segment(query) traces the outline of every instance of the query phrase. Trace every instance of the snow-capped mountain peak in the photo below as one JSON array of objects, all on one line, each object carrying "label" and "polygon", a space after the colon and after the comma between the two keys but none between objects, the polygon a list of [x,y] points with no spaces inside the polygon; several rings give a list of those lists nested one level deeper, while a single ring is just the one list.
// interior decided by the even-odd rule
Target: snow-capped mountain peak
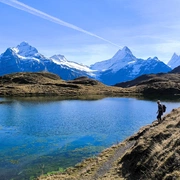
[{"label": "snow-capped mountain peak", "polygon": [[64,55],[63,55],[57,54],[59,55],[55,55],[50,58],[52,59],[58,63],[63,62],[67,62],[67,60]]},{"label": "snow-capped mountain peak", "polygon": [[174,53],[172,57],[172,58],[177,57],[178,57],[178,54],[176,53]]},{"label": "snow-capped mountain peak", "polygon": [[94,64],[95,65],[91,65],[91,68],[94,69],[104,71],[110,69],[113,71],[111,72],[116,72],[123,67],[132,62],[135,62],[137,60],[135,56],[132,53],[129,48],[125,46],[122,50],[117,51],[117,52],[111,59],[104,61],[99,62]]},{"label": "snow-capped mountain peak", "polygon": [[22,43],[17,46],[18,47],[8,48],[0,57],[0,75],[2,75],[17,72],[33,72],[46,71],[59,75],[62,79],[67,80],[73,79],[82,76],[95,77],[95,71],[91,69],[87,66],[70,61],[69,61],[62,55],[55,55],[50,58],[48,58],[39,53],[37,49],[33,47],[26,42],[22,42]]},{"label": "snow-capped mountain peak", "polygon": [[112,59],[119,60],[125,58],[127,56],[133,56],[133,55],[130,49],[126,46],[121,50],[120,50],[114,55]]},{"label": "snow-capped mountain peak", "polygon": [[[120,50],[111,58],[107,60],[96,63],[90,67],[84,65],[79,63],[67,60],[63,55],[58,54],[48,58],[39,53],[38,53],[37,49],[33,47],[26,42],[23,42],[16,47],[12,48],[8,48],[0,57],[0,75],[2,75],[17,72],[32,72],[47,71],[59,75],[62,79],[67,80],[73,79],[82,76],[87,76],[98,80],[108,85],[112,85],[124,81],[131,80],[136,77],[143,74],[155,73],[164,72],[168,72],[172,69],[162,62],[156,57],[152,58],[148,58],[147,60],[139,59],[134,56],[129,48],[125,46],[124,48]],[[172,58],[177,59],[180,57],[175,53]],[[177,61],[180,62],[180,60]]]},{"label": "snow-capped mountain peak", "polygon": [[176,67],[180,65],[180,55],[178,55],[175,53],[174,53],[171,59],[168,63],[167,65],[171,67],[173,69]]},{"label": "snow-capped mountain peak", "polygon": [[14,51],[14,52],[21,56],[27,57],[31,57],[36,55],[38,52],[38,50],[34,47],[33,47],[26,42],[24,42],[20,43],[17,47],[11,49]]}]

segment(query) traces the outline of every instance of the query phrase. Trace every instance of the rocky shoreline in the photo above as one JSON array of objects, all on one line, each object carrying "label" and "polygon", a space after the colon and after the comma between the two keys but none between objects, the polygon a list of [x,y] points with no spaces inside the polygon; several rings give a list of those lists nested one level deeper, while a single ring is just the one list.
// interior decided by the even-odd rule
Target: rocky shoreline
[{"label": "rocky shoreline", "polygon": [[159,125],[157,121],[155,121],[151,124],[141,128],[136,134],[130,137],[124,141],[105,150],[100,154],[96,157],[87,159],[72,168],[68,168],[65,172],[62,173],[58,172],[54,174],[50,175],[44,175],[36,179],[39,180],[53,180],[57,179],[62,180],[108,180],[112,179],[127,180],[141,179],[162,180],[180,180],[180,141],[179,137],[180,127],[180,108],[177,109],[173,109],[170,113],[165,115],[162,122]]}]

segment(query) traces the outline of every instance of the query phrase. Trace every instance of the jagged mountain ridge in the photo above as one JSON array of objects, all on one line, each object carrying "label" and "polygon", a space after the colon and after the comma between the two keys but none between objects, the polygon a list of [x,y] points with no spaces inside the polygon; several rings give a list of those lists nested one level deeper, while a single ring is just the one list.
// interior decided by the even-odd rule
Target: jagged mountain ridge
[{"label": "jagged mountain ridge", "polygon": [[129,48],[125,47],[123,49],[118,51],[111,59],[104,61],[96,63],[90,67],[94,69],[100,70],[101,67],[103,67],[101,72],[99,76],[99,80],[105,84],[112,85],[116,84],[118,82],[122,82],[126,81],[131,80],[139,76],[144,74],[159,73],[166,73],[172,70],[171,69],[171,68],[161,61],[156,57],[152,58],[148,58],[147,60],[140,59],[135,57],[132,53]]},{"label": "jagged mountain ridge", "polygon": [[118,70],[122,68],[128,64],[135,62],[137,60],[135,56],[132,53],[129,48],[125,46],[123,49],[118,51],[111,59],[99,62],[96,63],[90,66],[90,68],[95,70],[104,71],[111,69],[113,72],[117,72]]},{"label": "jagged mountain ridge", "polygon": [[81,76],[85,76],[96,79],[104,83],[104,84],[111,85],[125,81],[134,79],[140,75],[145,74],[154,73],[167,72],[172,69],[157,58],[150,58],[146,60],[136,58],[132,53],[129,48],[125,46],[123,49],[118,51],[111,59],[104,61],[95,63],[89,67],[75,62],[69,61],[62,55],[55,55],[49,58],[46,57],[39,53],[37,49],[33,47],[26,42],[22,42],[21,44],[14,48],[8,48],[0,57],[0,75],[10,74],[16,72],[38,72],[45,71],[59,75],[62,79],[67,80],[71,80]]},{"label": "jagged mountain ridge", "polygon": [[67,61],[63,55],[58,55],[48,58],[39,53],[37,49],[31,46],[26,42],[22,42],[21,44],[14,48],[8,48],[0,57],[0,75],[3,75],[18,72],[38,72],[45,71],[53,73],[59,75],[62,79],[67,80],[73,79],[80,76],[84,76],[93,77],[93,70],[90,69],[86,66],[78,64],[78,63]]},{"label": "jagged mountain ridge", "polygon": [[18,55],[26,57],[31,57],[32,55],[32,57],[37,55],[38,54],[38,50],[34,47],[33,47],[27,43],[26,42],[22,42],[22,43],[17,46],[18,47],[12,48],[13,52],[14,50]]}]

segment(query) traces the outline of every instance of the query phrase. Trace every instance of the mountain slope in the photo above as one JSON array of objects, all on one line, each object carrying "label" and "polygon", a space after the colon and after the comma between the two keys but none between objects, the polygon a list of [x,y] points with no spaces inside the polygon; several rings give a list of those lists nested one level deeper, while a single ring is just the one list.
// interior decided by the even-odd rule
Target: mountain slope
[{"label": "mountain slope", "polygon": [[138,77],[130,81],[119,83],[115,84],[115,86],[126,88],[134,86],[138,86],[143,84],[147,84],[148,86],[148,83],[155,82],[161,83],[162,82],[166,82],[170,81],[171,82],[180,83],[180,66],[167,73],[150,74],[145,74]]},{"label": "mountain slope", "polygon": [[49,58],[46,57],[39,53],[37,49],[33,47],[26,42],[22,42],[21,44],[14,48],[8,48],[0,57],[0,75],[3,75],[18,72],[40,72],[44,71],[56,74],[65,80],[71,80],[82,76],[86,76],[100,81],[107,85],[113,85],[125,81],[131,80],[143,74],[158,73],[163,72],[167,72],[172,69],[157,58],[150,58],[146,60],[136,58],[132,53],[129,48],[125,46],[123,49],[118,51],[111,59],[104,61],[95,63],[89,67],[75,62],[69,61],[62,55],[55,55]]},{"label": "mountain slope", "polygon": [[59,76],[45,72],[31,73],[24,73],[20,72],[22,73],[17,73],[0,76],[0,82],[1,86],[0,91],[0,96],[45,96],[60,96],[64,98],[71,97],[87,96],[86,97],[97,95],[104,96],[143,96],[149,96],[166,97],[170,96],[172,98],[176,98],[180,97],[180,84],[179,80],[180,78],[180,74],[176,73],[160,74],[156,75],[154,74],[141,76],[134,80],[129,82],[124,83],[117,85],[121,87],[107,86],[95,80],[85,77],[80,77],[73,80],[63,81]]},{"label": "mountain slope", "polygon": [[171,68],[169,67],[157,58],[155,57],[154,59],[150,58],[146,60],[138,59],[135,60],[137,61],[133,61],[133,60],[122,68],[115,72],[114,72],[111,70],[106,71],[101,73],[100,77],[99,75],[99,80],[105,84],[112,85],[116,84],[117,83],[123,82],[134,79],[135,78],[141,75],[146,74],[165,72],[164,73],[171,71]]},{"label": "mountain slope", "polygon": [[114,86],[125,88],[136,88],[136,91],[143,94],[145,96],[162,97],[166,97],[170,96],[176,98],[180,96],[180,73],[175,73],[169,72],[171,73],[163,73],[155,74],[143,75],[136,78],[130,81],[119,83]]},{"label": "mountain slope", "polygon": [[114,84],[126,81],[131,80],[143,74],[160,73],[164,72],[165,73],[171,71],[171,68],[161,61],[156,57],[152,58],[148,58],[147,60],[139,59],[134,56],[128,47],[125,46],[123,49],[118,51],[111,59],[104,61],[98,62],[90,66],[92,69],[97,70],[99,71],[98,80],[108,85],[114,85]]},{"label": "mountain slope", "polygon": [[15,48],[12,48],[12,50],[16,53],[21,56],[28,57],[33,57],[37,55],[38,57],[38,50],[27,43],[25,42],[23,42]]},{"label": "mountain slope", "polygon": [[175,53],[174,53],[171,59],[168,63],[167,65],[171,67],[173,69],[179,66],[180,66],[180,56],[179,56]]},{"label": "mountain slope", "polygon": [[29,71],[34,72],[41,71],[45,70],[45,66],[44,65],[38,58],[34,57],[29,57],[25,58],[16,53],[12,48],[8,48],[1,56],[0,61],[0,75],[9,74],[15,72],[27,72]]},{"label": "mountain slope", "polygon": [[7,97],[33,97],[48,96],[52,97],[53,96],[58,98],[59,97],[67,99],[68,98],[92,98],[96,97],[115,96],[125,95],[130,93],[133,91],[130,89],[126,90],[126,89],[114,87],[112,86],[107,86],[96,80],[85,77],[80,77],[73,80],[65,81],[63,80],[57,75],[45,72],[33,72],[35,73],[19,72],[21,73],[7,74],[9,75],[0,76],[0,96]]},{"label": "mountain slope", "polygon": [[180,65],[178,66],[171,71],[171,73],[180,73]]},{"label": "mountain slope", "polygon": [[90,66],[91,68],[92,69],[102,71],[111,70],[112,72],[116,72],[120,69],[127,65],[127,64],[132,63],[137,60],[135,56],[132,53],[129,48],[125,46],[123,49],[118,51],[111,59],[99,62],[96,63]]},{"label": "mountain slope", "polygon": [[94,75],[94,71],[90,69],[86,66],[78,64],[78,63],[67,61],[65,57],[61,55],[54,55],[54,56],[50,58],[46,58],[46,57],[39,53],[37,49],[31,46],[26,42],[22,42],[21,44],[14,48],[8,48],[0,57],[0,75],[3,75],[18,72],[38,72],[45,71],[57,74],[58,75],[65,80],[73,79],[84,75],[93,77]]}]

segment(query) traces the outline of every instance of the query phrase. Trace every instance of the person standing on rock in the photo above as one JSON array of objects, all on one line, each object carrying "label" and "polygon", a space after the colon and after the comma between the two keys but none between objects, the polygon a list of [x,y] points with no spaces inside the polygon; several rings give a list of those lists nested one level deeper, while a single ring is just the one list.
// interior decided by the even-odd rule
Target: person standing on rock
[{"label": "person standing on rock", "polygon": [[163,108],[161,104],[160,100],[157,101],[158,107],[158,112],[157,110],[158,115],[157,116],[158,122],[159,124],[162,120],[161,117],[163,114]]}]

